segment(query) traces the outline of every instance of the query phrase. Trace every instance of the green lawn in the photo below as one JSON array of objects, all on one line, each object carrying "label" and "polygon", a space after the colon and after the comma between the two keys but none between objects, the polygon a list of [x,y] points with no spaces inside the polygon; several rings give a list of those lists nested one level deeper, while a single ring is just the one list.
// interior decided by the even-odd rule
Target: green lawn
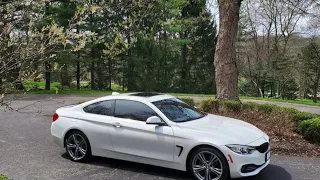
[{"label": "green lawn", "polygon": [[109,95],[113,92],[111,91],[95,90],[85,90],[81,89],[83,90],[39,90],[31,91],[27,91],[26,94],[77,94],[88,95],[92,94],[93,95],[98,94],[105,95]]},{"label": "green lawn", "polygon": [[[35,89],[45,89],[45,81],[36,82],[34,81],[24,81],[23,84],[26,90]],[[51,82],[50,84],[51,90],[53,90],[60,89],[61,85],[60,82]]]},{"label": "green lawn", "polygon": [[[62,90],[61,88],[61,84],[58,82],[52,82],[51,85],[51,89],[50,91],[46,90],[29,90],[32,89],[44,89],[45,87],[45,82],[43,81],[38,82],[30,81],[24,81],[24,86],[27,90],[26,94],[81,94],[86,95],[84,94],[101,95],[109,95],[113,92],[111,91],[106,91],[96,90],[84,89],[78,90],[74,89],[66,90],[67,89]],[[283,102],[292,103],[303,104],[307,105],[320,106],[320,102],[316,103],[315,103],[310,99],[305,99],[287,100],[271,98],[264,98],[254,97],[244,96],[240,96],[241,99],[246,99],[263,100],[268,101]],[[191,97],[189,96],[196,97],[213,98],[216,96],[212,94],[199,94],[179,93],[167,93],[174,96],[185,97]],[[112,89],[120,93],[125,93],[121,91],[123,87],[117,84],[112,84]],[[89,83],[83,82],[82,81],[81,86],[82,87],[89,85],[87,84]],[[126,88],[125,91],[126,93]]]},{"label": "green lawn", "polygon": [[240,99],[246,99],[261,100],[277,102],[282,102],[291,103],[302,104],[316,106],[320,106],[320,100],[318,103],[314,103],[311,99],[304,99],[288,100],[284,99],[283,101],[283,99],[267,98],[254,97],[244,96],[240,96]]}]

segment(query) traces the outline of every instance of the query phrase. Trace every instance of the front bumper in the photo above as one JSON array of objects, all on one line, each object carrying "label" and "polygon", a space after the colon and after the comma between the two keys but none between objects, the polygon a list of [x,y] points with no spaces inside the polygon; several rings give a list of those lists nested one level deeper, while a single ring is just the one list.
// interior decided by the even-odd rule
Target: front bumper
[{"label": "front bumper", "polygon": [[[256,175],[267,166],[270,162],[269,154],[266,153],[270,153],[270,148],[265,152],[261,153],[257,150],[252,153],[252,154],[248,155],[244,155],[238,154],[230,150],[229,148],[225,147],[223,151],[227,159],[229,164],[230,176],[232,178],[238,178],[252,176]],[[254,146],[258,146],[266,142],[269,142],[269,137],[265,136],[252,143],[248,144]],[[253,165],[257,167],[255,169],[248,172],[244,172],[242,168],[248,165]]]}]

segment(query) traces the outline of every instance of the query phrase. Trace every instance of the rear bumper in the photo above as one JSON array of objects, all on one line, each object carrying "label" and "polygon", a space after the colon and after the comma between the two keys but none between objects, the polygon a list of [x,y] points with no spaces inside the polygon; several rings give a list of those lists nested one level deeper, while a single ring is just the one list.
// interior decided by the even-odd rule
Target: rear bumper
[{"label": "rear bumper", "polygon": [[64,147],[64,145],[63,141],[60,137],[54,136],[52,136],[53,138],[54,143],[61,147]]},{"label": "rear bumper", "polygon": [[51,126],[51,133],[54,143],[60,146],[60,147],[64,147],[64,142],[63,138],[64,138],[62,130],[59,126],[58,127],[54,121]]}]

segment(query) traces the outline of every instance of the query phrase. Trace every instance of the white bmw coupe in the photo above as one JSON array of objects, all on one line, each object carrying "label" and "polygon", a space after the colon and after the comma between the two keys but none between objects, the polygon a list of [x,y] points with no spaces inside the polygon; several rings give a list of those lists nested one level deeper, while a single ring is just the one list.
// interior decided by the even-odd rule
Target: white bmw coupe
[{"label": "white bmw coupe", "polygon": [[78,105],[72,105],[59,108],[54,115],[51,130],[54,142],[60,146],[66,148],[67,153],[73,161],[86,161],[92,156],[99,156],[130,161],[165,167],[190,172],[198,180],[224,180],[229,177],[236,178],[256,175],[270,163],[270,154],[269,137],[263,132],[254,126],[240,120],[204,113],[173,96],[155,93],[138,93],[116,94],[92,100]]}]

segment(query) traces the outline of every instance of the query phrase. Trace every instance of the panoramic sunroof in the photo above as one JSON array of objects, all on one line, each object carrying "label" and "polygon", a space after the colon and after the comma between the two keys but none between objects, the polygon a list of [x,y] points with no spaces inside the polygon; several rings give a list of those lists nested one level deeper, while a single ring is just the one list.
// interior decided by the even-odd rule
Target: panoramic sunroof
[{"label": "panoramic sunroof", "polygon": [[147,97],[157,96],[158,95],[162,95],[160,93],[148,92],[141,92],[139,93],[135,93],[130,95],[132,96]]}]

